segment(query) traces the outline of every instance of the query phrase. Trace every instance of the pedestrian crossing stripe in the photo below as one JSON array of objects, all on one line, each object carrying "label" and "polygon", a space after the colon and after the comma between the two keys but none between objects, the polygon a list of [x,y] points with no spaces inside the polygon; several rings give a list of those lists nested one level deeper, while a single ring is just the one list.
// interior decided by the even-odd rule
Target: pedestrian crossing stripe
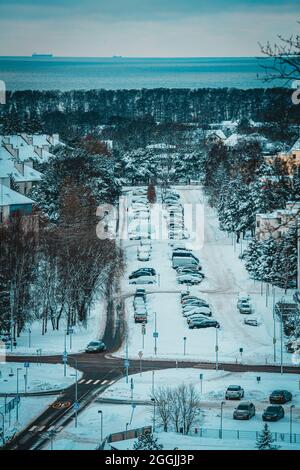
[{"label": "pedestrian crossing stripe", "polygon": [[32,426],[29,430],[30,432],[34,431],[37,427],[38,426]]},{"label": "pedestrian crossing stripe", "polygon": [[40,427],[38,431],[40,432],[44,430],[46,427],[46,425],[44,425]]},{"label": "pedestrian crossing stripe", "polygon": [[92,380],[94,379],[88,379],[90,380],[84,379],[81,380],[77,383],[79,384],[83,384],[87,385],[91,384],[92,385],[96,385],[100,383],[101,382],[101,385],[109,384],[110,385],[114,383],[116,381],[114,380],[110,380],[112,381],[106,380],[108,379],[102,381],[100,380],[102,379],[98,379],[94,381]]}]

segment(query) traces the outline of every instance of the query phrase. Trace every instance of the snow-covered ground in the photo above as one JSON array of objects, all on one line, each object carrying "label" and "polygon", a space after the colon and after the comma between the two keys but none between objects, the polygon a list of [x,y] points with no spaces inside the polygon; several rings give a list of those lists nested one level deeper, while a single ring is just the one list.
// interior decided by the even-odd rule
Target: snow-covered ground
[{"label": "snow-covered ground", "polygon": [[[64,366],[59,364],[39,364],[31,363],[27,371],[27,392],[39,392],[53,390],[61,390],[73,384],[75,379],[75,370],[67,365],[66,372],[66,377],[64,377]],[[22,363],[0,363],[0,394],[9,393],[17,393],[17,369],[19,369],[19,392],[21,393],[25,392],[25,387],[26,369]],[[81,377],[82,373],[78,371],[78,381]]]},{"label": "snow-covered ground", "polygon": [[[46,410],[49,405],[57,399],[57,395],[37,396],[32,397],[28,396],[20,396],[18,421],[17,422],[16,408],[13,409],[9,419],[9,413],[5,413],[4,405],[14,398],[10,396],[0,396],[0,412],[5,414],[5,431],[6,439],[8,439],[28,425],[38,416]],[[67,366],[66,373],[66,377],[64,377],[64,368],[62,365],[50,364],[42,364],[40,365],[31,363],[28,369],[27,384],[27,392],[58,391],[65,388],[73,384],[75,380],[75,370]],[[21,363],[0,363],[0,394],[17,394],[17,370],[19,367],[19,393],[25,392],[25,369]],[[81,378],[82,374],[78,372],[78,380]],[[0,427],[2,429],[2,416],[1,414]]]},{"label": "snow-covered ground", "polygon": [[[294,394],[292,403],[296,406],[293,412],[293,432],[300,434],[300,401],[299,376],[290,374],[278,374],[260,373],[261,381],[257,385],[256,374],[252,373],[232,373],[220,371],[194,369],[172,369],[155,372],[154,389],[164,386],[175,387],[182,383],[195,385],[197,392],[201,395],[201,384],[198,374],[203,373],[201,414],[199,421],[196,425],[198,429],[198,434],[194,434],[194,428],[191,436],[182,436],[172,432],[167,434],[158,432],[159,441],[163,444],[165,449],[199,449],[203,448],[218,449],[255,449],[255,433],[244,439],[236,440],[236,431],[261,431],[263,426],[261,415],[263,410],[268,404],[269,393],[276,388],[286,388]],[[73,423],[69,425],[57,437],[54,444],[54,449],[94,449],[99,444],[101,424],[99,410],[103,411],[103,435],[126,430],[126,423],[130,423],[127,429],[132,429],[153,424],[153,406],[138,405],[133,409],[130,404],[107,404],[95,401],[80,414],[77,430]],[[256,416],[249,421],[237,421],[232,418],[233,410],[238,402],[234,401],[226,401],[223,410],[223,424],[224,440],[219,439],[215,436],[220,427],[220,404],[224,397],[227,386],[233,384],[238,384],[245,388],[245,399],[253,401],[256,407]],[[134,383],[133,400],[149,400],[152,392],[152,371],[132,376]],[[121,399],[131,399],[130,385],[123,379],[110,386],[100,398]],[[290,430],[289,413],[289,405],[285,405],[286,413],[285,417],[277,422],[269,423],[272,432],[286,433],[286,439]],[[213,430],[211,437],[199,437],[199,427]],[[131,448],[132,441],[115,444],[120,449]],[[281,441],[280,446],[284,448],[289,448],[289,444]],[[160,431],[158,417],[156,417],[157,431]],[[300,448],[299,442],[290,448]]]},{"label": "snow-covered ground", "polygon": [[[190,288],[191,293],[207,300],[212,307],[213,315],[219,322],[221,327],[218,333],[219,361],[244,361],[250,363],[274,363],[273,342],[274,323],[273,318],[273,298],[270,292],[266,303],[265,286],[261,295],[261,284],[250,279],[242,261],[238,257],[241,251],[241,245],[234,246],[227,234],[219,230],[217,216],[215,210],[205,204],[204,215],[204,245],[194,252],[200,259],[206,278],[201,284]],[[164,358],[204,360],[215,361],[216,330],[212,328],[195,330],[188,329],[186,322],[181,313],[180,294],[182,287],[177,284],[175,271],[171,266],[171,248],[167,240],[152,240],[152,255],[149,262],[141,262],[137,260],[136,252],[139,241],[123,241],[126,254],[127,268],[122,284],[123,293],[126,297],[126,309],[129,328],[128,346],[129,356],[136,358],[141,349],[145,358],[154,358],[154,311],[157,316],[157,329],[159,336],[157,342],[157,358]],[[134,270],[142,266],[153,267],[160,275],[156,286],[146,286],[149,314],[144,341],[144,348],[142,348],[142,326],[134,323],[132,300],[135,287],[128,284],[128,275]],[[239,313],[236,307],[237,297],[240,292],[250,293],[255,310],[255,315],[261,318],[261,324],[257,327],[244,324],[244,316]],[[205,201],[200,187],[184,187],[179,190],[182,203],[194,205]],[[275,320],[276,338],[276,363],[280,362],[280,324]],[[292,364],[296,357],[284,351],[283,359],[286,364]],[[281,299],[285,292],[276,287],[274,301]],[[124,356],[125,344],[117,354]],[[184,338],[186,336],[186,355],[184,356]],[[246,249],[246,241],[243,241],[242,249]],[[243,348],[242,356],[239,348]]]},{"label": "snow-covered ground", "polygon": [[[42,335],[41,331],[42,327],[41,322],[35,321],[32,325],[27,325],[26,329],[17,340],[17,347],[13,349],[12,355],[26,355],[30,354],[35,355],[37,349],[42,349],[42,355],[61,354],[65,348],[65,338],[66,324],[62,318],[59,330],[53,331],[50,320],[48,323],[48,330],[46,334]],[[106,309],[105,304],[102,300],[95,303],[91,311],[88,321],[87,327],[80,325],[73,327],[73,334],[66,337],[66,348],[67,352],[76,353],[84,350],[87,344],[91,341],[100,338],[104,332],[106,320]],[[6,352],[9,356],[11,350],[8,348]]]}]

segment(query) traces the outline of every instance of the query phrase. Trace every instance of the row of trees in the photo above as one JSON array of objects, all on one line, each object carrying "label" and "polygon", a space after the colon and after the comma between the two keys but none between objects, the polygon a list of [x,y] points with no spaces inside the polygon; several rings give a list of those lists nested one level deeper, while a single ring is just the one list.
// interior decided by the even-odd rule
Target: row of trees
[{"label": "row of trees", "polygon": [[[96,229],[100,222],[96,216],[98,204],[117,200],[119,183],[110,184],[112,170],[107,168],[105,158],[67,148],[58,150],[54,158],[50,160],[41,185],[34,189],[37,205],[42,212],[26,217],[16,217],[7,225],[0,225],[0,331],[9,333],[13,321],[14,339],[20,334],[28,322],[39,319],[43,335],[51,324],[52,329],[59,329],[61,320],[69,327],[79,324],[86,326],[90,310],[96,299],[107,294],[108,288],[116,282],[123,272],[123,255],[115,240],[97,237]],[[29,225],[28,220],[35,222]]]}]

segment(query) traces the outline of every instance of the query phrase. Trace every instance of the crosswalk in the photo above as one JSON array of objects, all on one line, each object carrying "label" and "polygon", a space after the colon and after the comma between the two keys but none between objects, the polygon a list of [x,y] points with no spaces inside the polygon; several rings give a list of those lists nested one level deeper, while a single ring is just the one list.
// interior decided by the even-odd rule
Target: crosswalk
[{"label": "crosswalk", "polygon": [[49,432],[54,431],[57,433],[61,432],[63,428],[63,426],[61,426],[57,428],[53,425],[48,428],[44,425],[40,426],[34,425],[36,426],[32,426],[29,430],[29,432]]},{"label": "crosswalk", "polygon": [[111,385],[116,382],[114,381],[116,380],[102,380],[101,382],[101,379],[94,380],[92,379],[82,379],[78,381],[78,384],[83,385]]}]

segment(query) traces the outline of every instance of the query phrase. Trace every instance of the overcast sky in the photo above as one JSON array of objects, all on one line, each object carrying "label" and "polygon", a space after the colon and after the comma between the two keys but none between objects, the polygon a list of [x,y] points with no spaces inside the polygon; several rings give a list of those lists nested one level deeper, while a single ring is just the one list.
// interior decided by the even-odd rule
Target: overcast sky
[{"label": "overcast sky", "polygon": [[43,53],[50,52],[59,56],[82,56],[99,57],[117,55],[133,57],[172,57],[255,56],[259,55],[258,42],[275,41],[277,33],[287,37],[299,29],[297,22],[300,17],[299,0],[278,1],[270,0],[116,0],[0,0],[0,55],[30,55],[34,52]]}]

